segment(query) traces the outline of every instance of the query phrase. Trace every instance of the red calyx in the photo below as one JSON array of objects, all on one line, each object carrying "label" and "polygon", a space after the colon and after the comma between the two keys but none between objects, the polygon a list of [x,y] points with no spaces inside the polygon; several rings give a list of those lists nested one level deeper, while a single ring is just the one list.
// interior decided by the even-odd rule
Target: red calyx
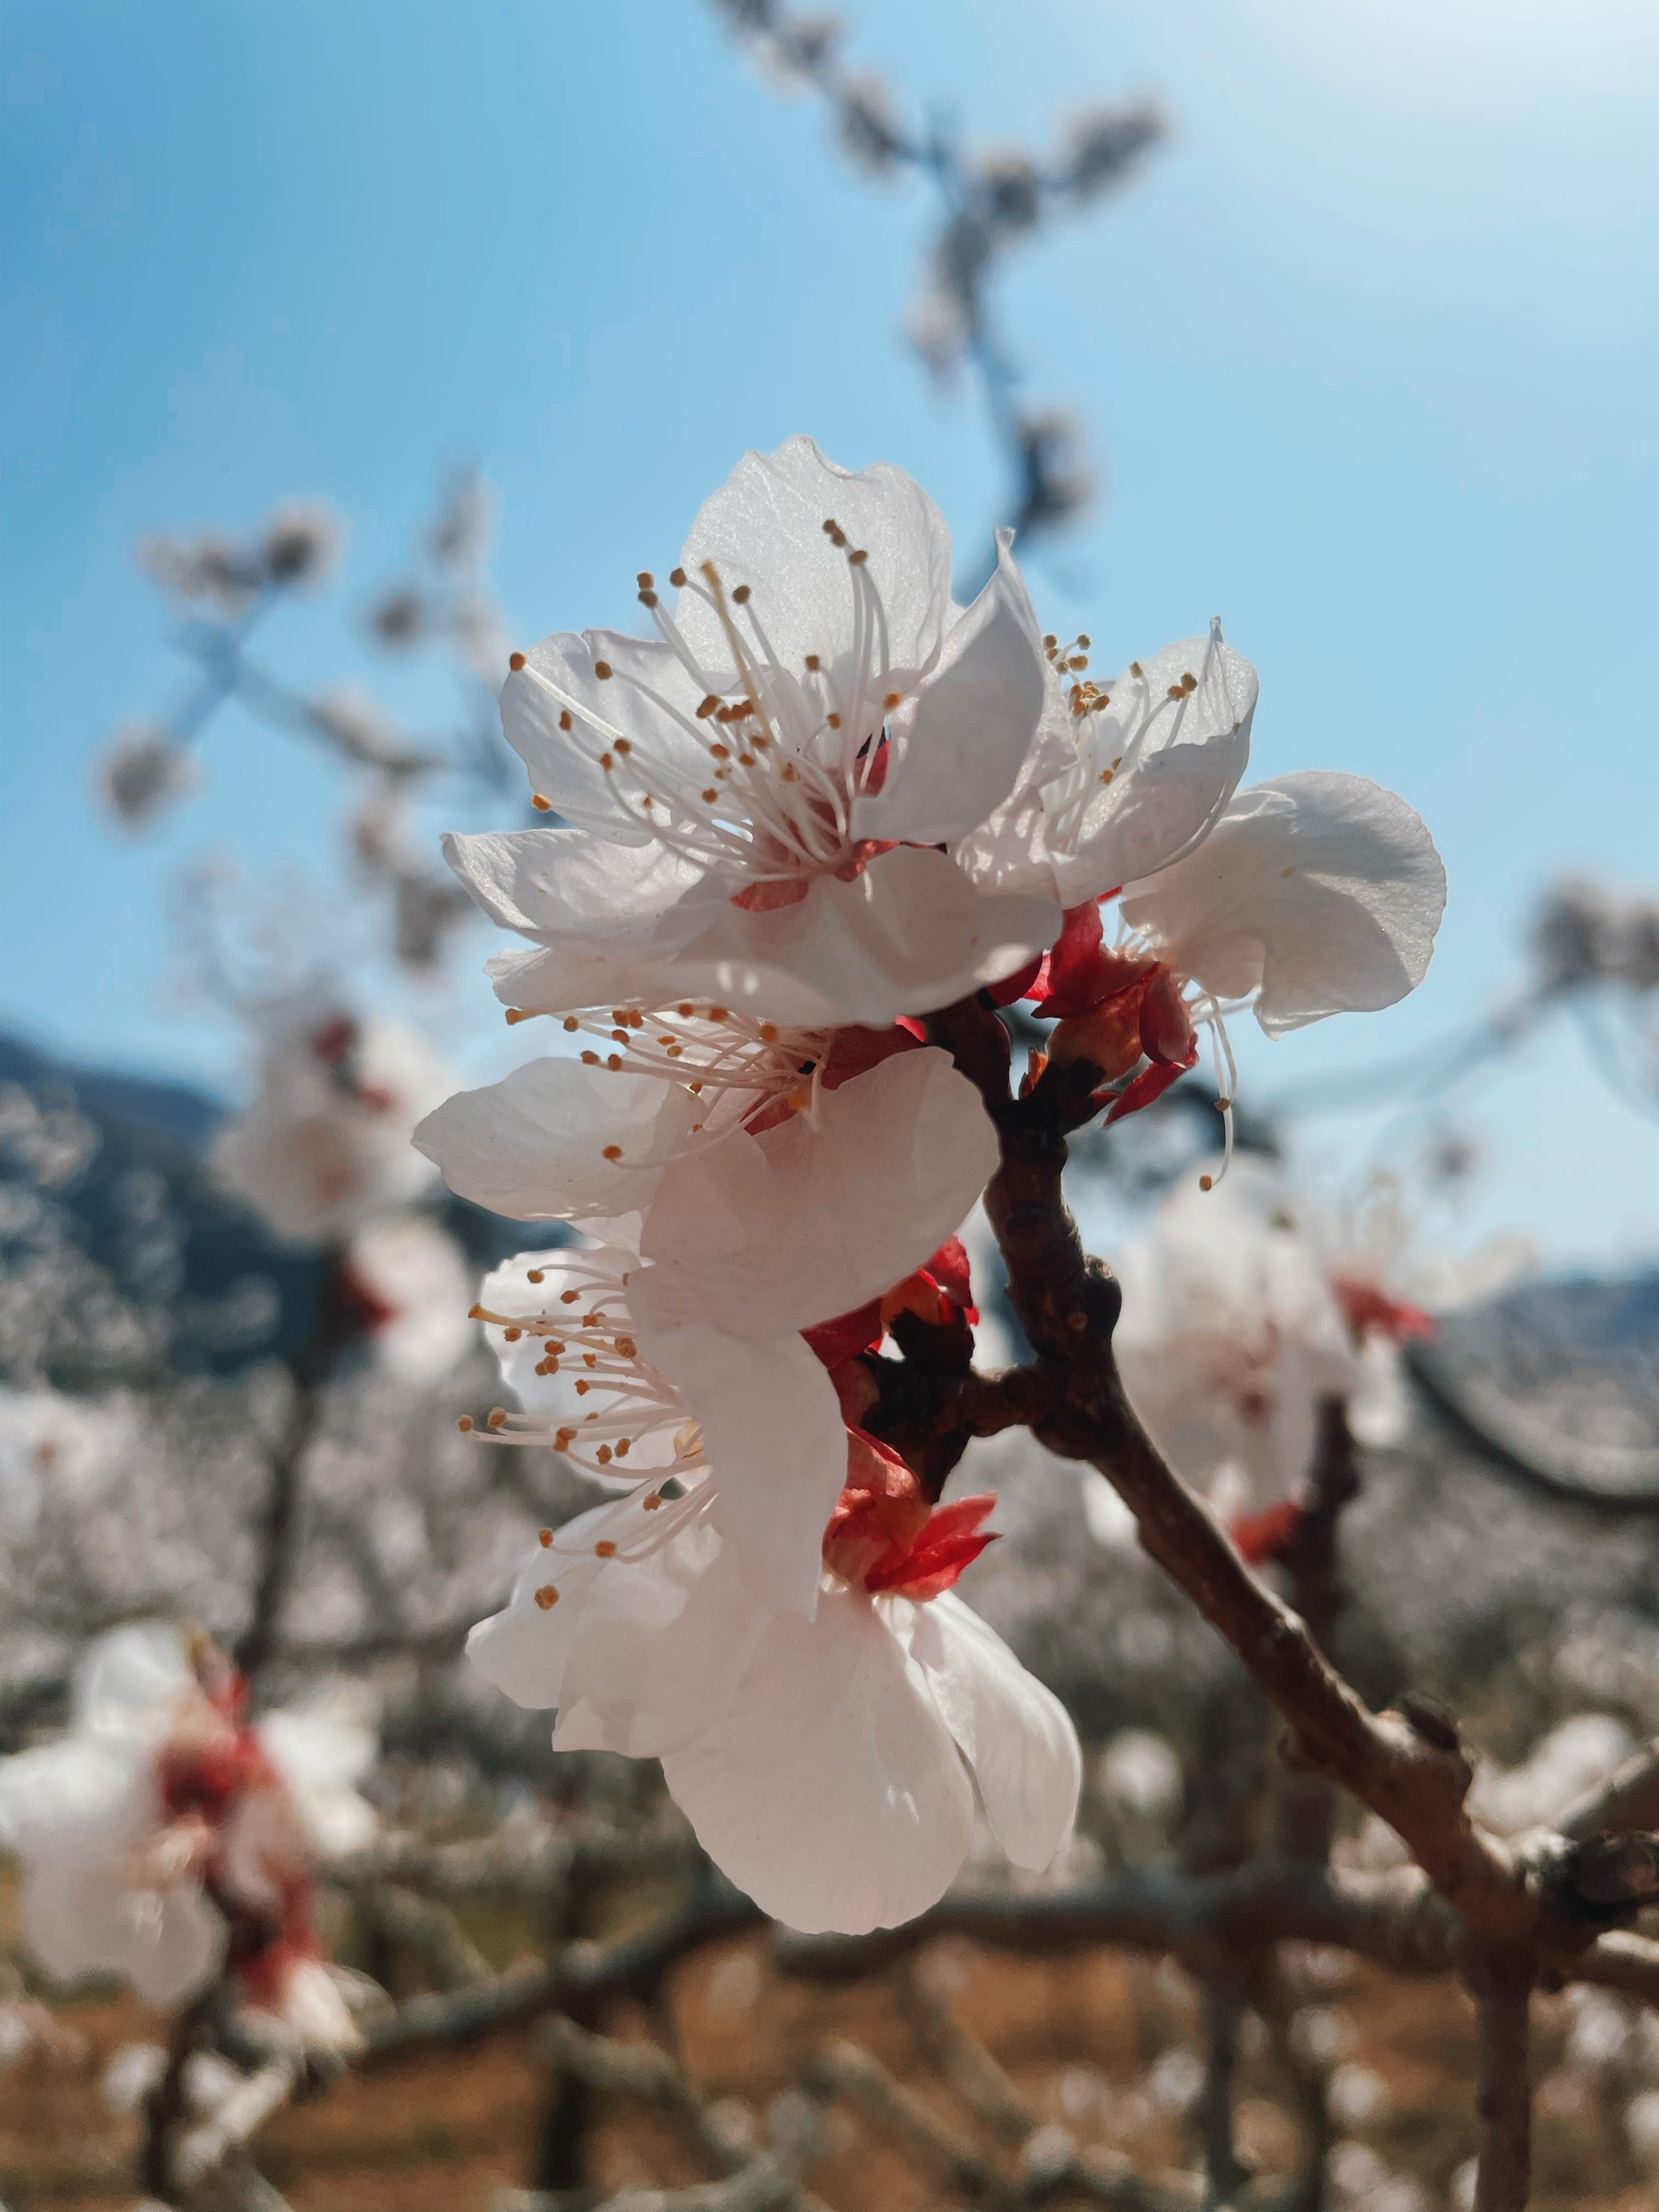
[{"label": "red calyx", "polygon": [[1295,1499],[1287,1498],[1254,1514],[1243,1516],[1231,1523],[1228,1533],[1243,1560],[1254,1566],[1272,1563],[1280,1558],[1306,1517],[1308,1509]]},{"label": "red calyx", "polygon": [[996,1504],[993,1492],[931,1508],[912,1469],[885,1445],[860,1429],[849,1427],[848,1482],[825,1532],[823,1552],[827,1564],[845,1580],[872,1591],[902,1595],[920,1602],[952,1587],[962,1572],[995,1538],[980,1526]]},{"label": "red calyx", "polygon": [[1036,1015],[1057,1021],[1048,1058],[1059,1064],[1087,1060],[1109,1080],[1126,1073],[1144,1058],[1150,1063],[1109,1103],[1109,1121],[1150,1103],[1197,1060],[1197,1037],[1176,977],[1165,964],[1150,957],[1105,950],[1099,903],[1094,901],[1066,911],[1060,936],[1046,957],[1033,994]]},{"label": "red calyx", "polygon": [[969,1261],[959,1237],[952,1236],[925,1263],[881,1297],[801,1332],[805,1342],[824,1365],[832,1370],[863,1352],[877,1348],[895,1316],[908,1311],[933,1326],[976,1325],[980,1316],[972,1300]]},{"label": "red calyx", "polygon": [[1338,1273],[1332,1278],[1331,1288],[1356,1339],[1375,1332],[1398,1344],[1409,1339],[1433,1338],[1438,1333],[1439,1323],[1436,1316],[1417,1304],[1389,1298],[1376,1284],[1358,1276]]}]

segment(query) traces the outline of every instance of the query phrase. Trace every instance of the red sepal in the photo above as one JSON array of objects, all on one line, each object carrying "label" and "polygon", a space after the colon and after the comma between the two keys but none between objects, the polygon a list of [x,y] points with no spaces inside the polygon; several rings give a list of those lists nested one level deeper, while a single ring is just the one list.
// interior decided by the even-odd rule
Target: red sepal
[{"label": "red sepal", "polygon": [[1307,1508],[1294,1498],[1287,1498],[1254,1514],[1243,1516],[1231,1523],[1228,1533],[1243,1559],[1253,1567],[1278,1560],[1307,1516]]}]

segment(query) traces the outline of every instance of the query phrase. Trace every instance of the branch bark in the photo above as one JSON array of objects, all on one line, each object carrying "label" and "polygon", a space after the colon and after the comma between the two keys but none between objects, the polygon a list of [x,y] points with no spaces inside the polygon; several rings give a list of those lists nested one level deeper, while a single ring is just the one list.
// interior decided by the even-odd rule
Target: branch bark
[{"label": "branch bark", "polygon": [[1526,1966],[1508,1959],[1490,1960],[1471,1980],[1478,2010],[1477,2114],[1481,2132],[1474,2212],[1522,2212],[1529,2197],[1531,2102],[1528,2063],[1530,1975]]}]

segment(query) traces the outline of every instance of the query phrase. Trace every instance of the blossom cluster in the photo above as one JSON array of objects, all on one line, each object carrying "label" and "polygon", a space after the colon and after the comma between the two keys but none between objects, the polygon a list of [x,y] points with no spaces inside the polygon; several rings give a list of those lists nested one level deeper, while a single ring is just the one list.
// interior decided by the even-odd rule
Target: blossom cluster
[{"label": "blossom cluster", "polygon": [[968,1854],[978,1802],[1010,1858],[1041,1869],[1066,1844],[1079,1794],[1079,1746],[1065,1712],[953,1592],[988,1536],[989,1497],[946,1501],[863,1422],[876,1400],[870,1365],[901,1314],[956,1332],[972,1328],[973,1294],[957,1232],[999,1165],[998,1139],[979,1093],[928,1036],[926,1017],[973,994],[1053,1025],[1026,1085],[1063,1069],[1109,1118],[1149,1105],[1214,1038],[1224,1106],[1233,1089],[1224,1018],[1246,1002],[1268,1034],[1400,999],[1425,972],[1443,898],[1443,872],[1425,827],[1402,799],[1358,776],[1304,771],[1242,789],[1258,685],[1216,623],[1103,683],[1089,674],[1090,643],[1042,632],[1005,533],[990,580],[966,608],[951,597],[949,533],[933,503],[896,468],[843,471],[800,437],[744,460],[702,509],[669,576],[637,575],[652,634],[557,633],[511,659],[501,714],[545,825],[447,840],[450,865],[483,908],[527,942],[490,963],[510,1022],[546,1016],[562,1049],[437,1108],[415,1138],[458,1193],[515,1218],[568,1223],[580,1242],[510,1261],[486,1282],[477,1307],[519,1408],[492,1411],[483,1434],[565,1455],[611,1496],[536,1543],[508,1607],[473,1632],[472,1656],[519,1703],[558,1709],[555,1745],[655,1758],[712,1857],[772,1915],[800,1928],[860,1930],[908,1918],[939,1897]]},{"label": "blossom cluster", "polygon": [[374,1834],[375,1814],[354,1786],[374,1753],[375,1735],[357,1713],[319,1705],[247,1717],[246,1684],[210,1644],[159,1622],[114,1629],[91,1648],[76,1676],[70,1729],[59,1741],[0,1760],[0,1841],[23,1863],[22,1929],[42,1965],[61,1979],[91,1972],[119,1973],[148,2003],[176,2006],[224,1973],[266,2033],[313,2054],[351,2050],[359,2037],[339,1983],[325,1962],[313,1923],[313,1869],[319,1857],[358,1848]]}]

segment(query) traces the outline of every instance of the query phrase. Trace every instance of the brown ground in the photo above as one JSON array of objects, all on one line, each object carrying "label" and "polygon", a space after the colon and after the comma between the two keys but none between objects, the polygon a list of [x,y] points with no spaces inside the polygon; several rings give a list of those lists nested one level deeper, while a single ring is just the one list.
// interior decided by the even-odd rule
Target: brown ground
[{"label": "brown ground", "polygon": [[[298,2212],[487,2212],[496,2187],[522,2182],[541,2081],[521,2037],[513,2034],[464,2051],[420,2057],[344,2083],[274,2120],[259,2142],[259,2164]],[[1148,2062],[1192,2038],[1191,1999],[1176,1971],[1109,1954],[1051,1964],[1012,1962],[952,1944],[942,1958],[956,2012],[994,2051],[1034,2107],[1086,2143],[1112,2146],[1152,2170],[1188,2161],[1182,2122],[1143,2094]],[[829,1993],[780,1982],[765,1970],[759,1942],[743,1940],[690,1964],[673,1990],[671,2023],[692,2074],[711,2095],[740,2099],[761,2113],[822,2036],[842,2033],[872,2050],[971,2135],[972,2120],[921,2068],[882,1984]],[[0,2074],[0,2191],[15,2212],[67,2212],[132,2204],[133,2122],[107,2113],[96,2087],[103,2064],[124,2042],[156,2039],[162,2024],[125,1997],[70,2001],[58,2015],[85,2044],[79,2063],[37,2059]],[[1371,2145],[1391,2171],[1416,2177],[1439,2212],[1449,2175],[1473,2149],[1469,2109],[1470,2016],[1462,1993],[1448,1984],[1401,1984],[1362,1966],[1322,1996],[1351,2025],[1347,2063],[1368,2066],[1388,2085],[1388,2110],[1349,2134]],[[1656,2212],[1659,2194],[1638,2181],[1619,2134],[1616,2111],[1600,2112],[1558,2068],[1562,2019],[1547,2006],[1539,2048],[1538,2212]],[[907,2212],[940,2203],[940,2190],[848,2116],[836,2152],[813,2171],[814,2189],[839,2212]],[[619,2103],[602,2113],[593,2178],[605,2185],[702,2178],[665,2123]],[[1243,2148],[1264,2175],[1287,2171],[1297,2142],[1267,2058],[1248,2060],[1240,2124]],[[623,2008],[606,2024],[612,2034],[645,2034],[648,2023]]]}]

